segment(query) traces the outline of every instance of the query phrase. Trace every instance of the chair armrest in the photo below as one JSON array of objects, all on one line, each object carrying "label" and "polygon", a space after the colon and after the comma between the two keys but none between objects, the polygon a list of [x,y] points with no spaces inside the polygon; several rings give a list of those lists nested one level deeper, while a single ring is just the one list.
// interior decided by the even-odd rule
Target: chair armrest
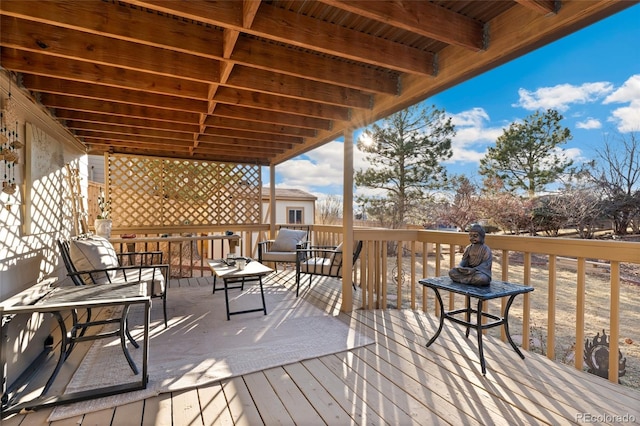
[{"label": "chair armrest", "polygon": [[258,250],[258,261],[262,263],[262,256],[263,252],[267,252],[275,240],[263,240],[265,241],[258,242],[257,246]]},{"label": "chair armrest", "polygon": [[276,240],[265,240],[263,241],[258,242],[258,247],[269,246]]},{"label": "chair armrest", "polygon": [[[107,278],[108,282],[113,281],[109,275],[109,272],[115,272],[122,271],[126,283],[128,281],[134,282],[141,281],[142,271],[144,270],[154,269],[153,276],[155,278],[155,270],[158,269],[160,274],[162,274],[168,285],[169,277],[169,264],[158,264],[156,265],[140,265],[122,266],[100,269],[71,272],[67,273],[69,277],[78,276],[82,279],[83,277],[88,275],[93,283],[96,284],[97,278]],[[138,280],[134,281],[137,275]]]},{"label": "chair armrest", "polygon": [[126,259],[128,266],[136,265],[141,266],[158,265],[163,263],[163,251],[139,251],[137,252],[128,252],[116,253],[117,258],[120,265],[125,266],[123,261]]},{"label": "chair armrest", "polygon": [[336,246],[308,246],[307,248],[303,248],[297,249],[298,254],[297,259],[298,263],[307,259],[316,258],[327,258],[336,253],[339,253],[335,250]]}]

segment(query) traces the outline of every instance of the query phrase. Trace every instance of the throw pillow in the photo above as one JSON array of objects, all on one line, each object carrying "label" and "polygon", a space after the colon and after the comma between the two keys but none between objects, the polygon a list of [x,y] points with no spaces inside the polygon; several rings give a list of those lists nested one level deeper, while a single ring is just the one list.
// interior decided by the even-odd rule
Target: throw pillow
[{"label": "throw pillow", "polygon": [[[85,271],[105,269],[119,266],[116,253],[112,245],[107,239],[97,236],[92,236],[84,238],[71,240],[69,249],[71,260],[77,271]],[[108,273],[100,274],[93,274],[93,278],[96,279],[96,283],[100,284],[109,282],[109,278],[113,279],[116,275],[116,271],[109,271]],[[94,283],[89,275],[83,276],[83,280],[88,284]]]},{"label": "throw pillow", "polygon": [[303,230],[296,230],[284,228],[279,231],[277,236],[269,251],[288,252],[292,252],[296,250],[296,246],[306,241],[307,231]]},{"label": "throw pillow", "polygon": [[343,243],[341,243],[333,250],[335,251],[332,256],[332,265],[341,265],[342,263],[342,254],[343,256],[342,249]]}]

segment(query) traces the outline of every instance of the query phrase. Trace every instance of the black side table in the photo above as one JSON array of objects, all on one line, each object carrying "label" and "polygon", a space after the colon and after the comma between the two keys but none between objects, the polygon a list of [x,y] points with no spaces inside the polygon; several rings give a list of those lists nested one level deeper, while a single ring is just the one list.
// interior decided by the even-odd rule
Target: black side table
[{"label": "black side table", "polygon": [[[475,328],[477,333],[479,354],[482,374],[486,375],[486,366],[484,356],[482,338],[482,330],[503,325],[508,341],[519,356],[524,360],[524,355],[514,343],[509,333],[508,318],[509,310],[516,296],[533,291],[534,287],[519,285],[502,281],[491,281],[490,285],[484,286],[477,286],[453,282],[448,276],[427,278],[419,280],[419,284],[433,289],[438,300],[440,309],[439,326],[434,336],[425,344],[428,348],[437,338],[442,330],[445,318],[466,327],[466,335],[467,339],[471,328]],[[439,290],[465,295],[467,307],[450,311],[444,311],[444,304]],[[483,301],[509,296],[502,316],[497,316],[483,311]],[[471,308],[470,298],[477,298],[477,308]],[[482,324],[482,318],[487,318],[493,321]],[[471,313],[476,315],[475,323],[471,321]],[[465,314],[464,320],[455,316]]]}]

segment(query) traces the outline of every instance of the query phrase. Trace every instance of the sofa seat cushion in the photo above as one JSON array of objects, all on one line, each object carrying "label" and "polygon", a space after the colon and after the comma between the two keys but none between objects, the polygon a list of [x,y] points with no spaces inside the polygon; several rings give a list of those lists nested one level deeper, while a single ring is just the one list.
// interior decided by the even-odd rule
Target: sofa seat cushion
[{"label": "sofa seat cushion", "polygon": [[[69,251],[71,260],[74,266],[77,271],[87,271],[91,270],[111,268],[119,266],[117,255],[112,245],[107,239],[97,236],[91,236],[77,239],[72,239],[69,243]],[[105,273],[93,274],[93,278],[97,284],[107,283],[116,276],[116,271],[110,271]],[[86,284],[90,284],[94,283],[91,276],[87,275],[82,277]]]}]

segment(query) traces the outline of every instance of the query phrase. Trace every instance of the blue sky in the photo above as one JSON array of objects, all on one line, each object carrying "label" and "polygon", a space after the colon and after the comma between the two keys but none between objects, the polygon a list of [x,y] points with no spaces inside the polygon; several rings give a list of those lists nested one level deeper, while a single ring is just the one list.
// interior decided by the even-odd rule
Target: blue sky
[{"label": "blue sky", "polygon": [[[635,5],[606,19],[513,61],[439,94],[424,101],[428,105],[434,105],[451,115],[456,126],[457,134],[453,141],[454,157],[445,164],[450,173],[464,174],[479,181],[477,174],[479,160],[509,124],[522,119],[539,109],[556,108],[564,117],[562,124],[570,129],[574,138],[563,147],[576,162],[593,159],[595,151],[604,143],[606,135],[640,130],[640,23],[640,5]],[[278,187],[303,189],[320,197],[324,194],[342,195],[342,141],[335,141],[276,167],[276,183]],[[363,155],[355,148],[354,153],[354,165],[356,169],[366,167]],[[263,170],[263,182],[269,184],[269,168]],[[357,188],[356,195],[366,191]]]}]

